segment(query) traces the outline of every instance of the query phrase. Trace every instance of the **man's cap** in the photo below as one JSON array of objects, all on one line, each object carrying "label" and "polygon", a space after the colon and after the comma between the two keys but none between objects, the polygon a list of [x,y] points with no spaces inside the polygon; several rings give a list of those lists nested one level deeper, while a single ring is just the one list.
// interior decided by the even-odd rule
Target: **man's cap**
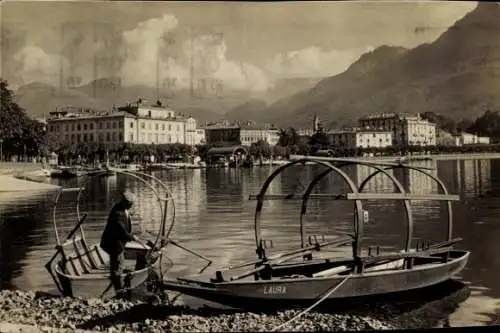
[{"label": "man's cap", "polygon": [[122,201],[129,202],[127,203],[134,204],[136,202],[136,198],[135,194],[128,190],[124,190],[122,194]]}]

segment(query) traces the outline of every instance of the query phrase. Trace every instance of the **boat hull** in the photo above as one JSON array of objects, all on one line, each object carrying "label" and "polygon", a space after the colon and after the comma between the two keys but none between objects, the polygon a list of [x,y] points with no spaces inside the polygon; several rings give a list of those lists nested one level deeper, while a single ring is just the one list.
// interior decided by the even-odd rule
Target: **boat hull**
[{"label": "boat hull", "polygon": [[443,282],[450,279],[464,269],[469,257],[469,251],[455,251],[454,259],[444,263],[423,265],[412,269],[391,270],[358,274],[354,274],[346,279],[346,275],[337,275],[329,277],[315,278],[303,278],[283,279],[197,284],[192,282],[172,281],[164,281],[164,289],[181,292],[187,295],[238,308],[250,309],[258,305],[258,308],[267,307],[277,308],[294,304],[306,303],[310,305],[336,286],[343,282],[341,286],[327,298],[331,300],[381,295],[423,288]]},{"label": "boat hull", "polygon": [[[78,276],[65,274],[56,268],[56,275],[61,287],[63,296],[87,298],[110,298],[116,296],[116,292],[111,284],[110,278],[109,269],[105,268],[101,268],[93,272],[84,274]],[[138,288],[157,274],[161,273],[162,254],[159,252],[153,263],[142,269],[129,272],[125,272],[122,276],[122,281],[124,281],[124,287],[128,290],[132,290]]]}]

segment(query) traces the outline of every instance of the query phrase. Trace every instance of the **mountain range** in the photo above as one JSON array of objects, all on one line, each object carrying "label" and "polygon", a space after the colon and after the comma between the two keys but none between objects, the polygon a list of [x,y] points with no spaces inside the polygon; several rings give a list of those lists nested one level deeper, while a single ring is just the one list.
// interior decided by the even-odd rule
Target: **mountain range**
[{"label": "mountain range", "polygon": [[219,97],[210,96],[194,97],[189,89],[176,91],[171,94],[147,86],[120,87],[117,80],[112,78],[100,79],[79,87],[62,89],[38,83],[32,83],[21,87],[15,92],[20,105],[33,115],[39,116],[52,110],[56,107],[68,105],[105,108],[134,101],[141,97],[155,100],[159,98],[177,111],[194,116],[202,121],[211,121],[220,119],[237,120],[253,120],[257,122],[269,122],[279,126],[309,127],[316,113],[326,127],[352,124],[356,118],[369,113],[396,112],[420,113],[431,111],[457,119],[479,117],[486,109],[500,110],[500,11],[500,6],[495,3],[479,3],[477,7],[458,21],[432,43],[424,44],[412,49],[390,46],[382,46],[363,55],[344,72],[334,76],[323,78],[301,78],[285,79],[275,82],[274,87],[266,92],[258,93],[241,90],[227,90]]},{"label": "mountain range", "polygon": [[313,115],[317,114],[327,127],[353,123],[355,119],[368,113],[397,112],[420,113],[431,111],[457,119],[476,118],[489,109],[500,110],[500,10],[500,5],[493,3],[479,3],[477,7],[455,23],[433,43],[424,44],[412,49],[384,46],[364,55],[341,74],[321,80],[314,87],[278,101],[253,116],[259,120],[271,122],[283,126],[303,126],[312,122]]},{"label": "mountain range", "polygon": [[267,107],[269,103],[293,94],[304,89],[311,87],[321,79],[298,78],[279,80],[272,89],[264,92],[253,92],[233,89],[220,92],[218,96],[209,88],[203,91],[196,88],[192,94],[191,89],[180,89],[173,91],[161,91],[153,87],[145,86],[122,86],[118,78],[101,78],[87,84],[70,88],[59,88],[46,84],[36,82],[21,86],[15,92],[16,101],[31,115],[37,117],[48,116],[48,113],[59,107],[68,106],[74,106],[101,109],[109,109],[114,105],[123,105],[130,102],[135,102],[140,98],[154,102],[159,99],[165,104],[186,116],[192,116],[203,122],[215,121],[230,118],[234,120],[241,119],[238,110],[254,100],[262,101],[260,107]]}]

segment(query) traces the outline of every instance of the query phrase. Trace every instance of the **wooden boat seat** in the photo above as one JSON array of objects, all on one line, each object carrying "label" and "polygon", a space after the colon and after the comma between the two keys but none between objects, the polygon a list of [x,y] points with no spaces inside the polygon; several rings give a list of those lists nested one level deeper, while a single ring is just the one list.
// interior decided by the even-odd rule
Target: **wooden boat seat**
[{"label": "wooden boat seat", "polygon": [[344,266],[340,266],[327,269],[313,274],[312,276],[315,277],[326,277],[343,273],[348,272],[352,270],[352,269],[353,268],[346,265],[342,265]]}]

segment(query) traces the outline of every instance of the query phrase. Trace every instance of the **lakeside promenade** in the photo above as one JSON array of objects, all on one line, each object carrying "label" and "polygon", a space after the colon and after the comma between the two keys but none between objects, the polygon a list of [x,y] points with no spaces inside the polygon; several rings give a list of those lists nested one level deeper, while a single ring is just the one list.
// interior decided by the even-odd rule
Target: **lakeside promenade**
[{"label": "lakeside promenade", "polygon": [[39,174],[41,175],[41,165],[38,163],[24,163],[0,162],[0,192],[25,192],[38,193],[44,191],[56,190],[60,186],[24,179],[19,179],[22,177],[26,177],[30,175]]},{"label": "lakeside promenade", "polygon": [[461,154],[454,153],[450,154],[438,154],[424,155],[402,156],[385,156],[363,157],[353,157],[353,159],[365,160],[374,161],[372,160],[389,162],[392,161],[396,161],[402,158],[409,160],[407,161],[432,160],[438,161],[441,160],[469,160],[492,159],[500,159],[500,153],[467,153]]},{"label": "lakeside promenade", "polygon": [[[33,176],[41,176],[41,163],[19,162],[0,162],[0,192],[27,191],[31,191],[35,192],[47,190],[55,190],[60,186],[30,180],[21,178]],[[352,157],[353,159],[366,160],[387,161],[396,161],[403,158],[409,162],[421,160],[468,160],[491,159],[500,159],[500,153],[473,153],[461,154],[454,153],[450,154],[416,155],[406,157],[398,156],[385,156],[363,157]]]}]

